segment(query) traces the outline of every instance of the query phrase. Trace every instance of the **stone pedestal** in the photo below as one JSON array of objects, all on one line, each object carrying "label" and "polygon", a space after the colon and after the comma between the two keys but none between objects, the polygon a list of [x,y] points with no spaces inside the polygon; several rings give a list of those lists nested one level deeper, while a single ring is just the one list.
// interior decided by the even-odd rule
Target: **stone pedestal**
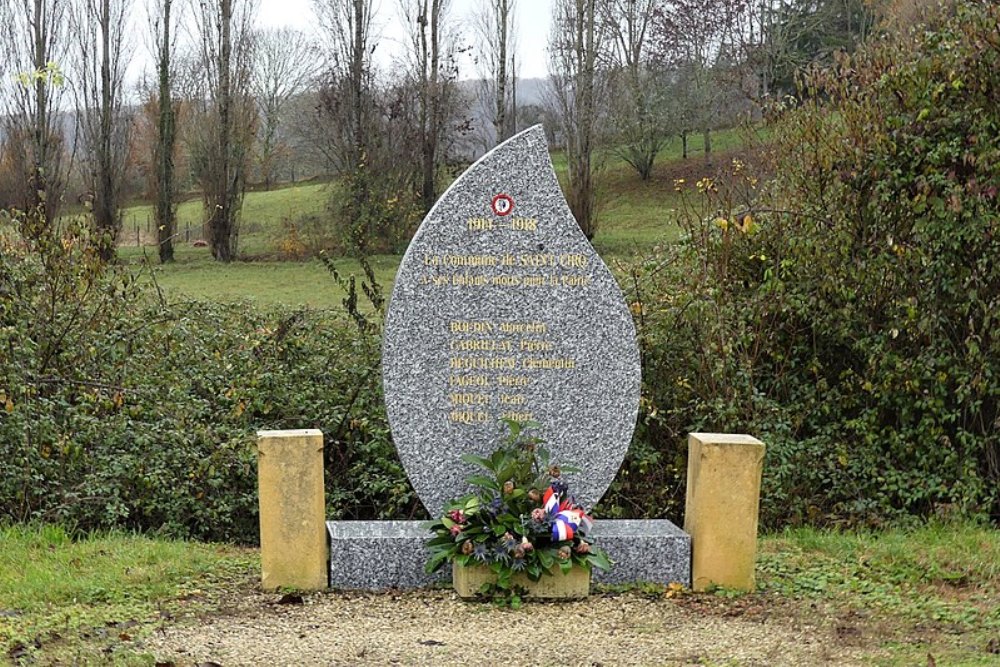
[{"label": "stone pedestal", "polygon": [[713,586],[749,591],[755,588],[755,564],[761,476],[765,447],[763,443],[749,435],[693,433],[689,435],[689,456],[684,530],[691,536],[692,558],[692,586],[695,591],[703,591]]},{"label": "stone pedestal", "polygon": [[[374,590],[394,588],[411,589],[447,581],[449,573],[442,569],[430,576],[423,571],[429,553],[423,543],[432,536],[422,521],[331,521],[326,523],[330,542],[330,584],[331,588]],[[690,585],[691,538],[668,520],[604,520],[598,519],[591,534],[599,547],[605,550],[614,564],[609,572],[593,570],[593,580],[597,583],[619,584],[643,581],[663,584],[676,583]]]},{"label": "stone pedestal", "polygon": [[324,533],[325,511],[323,469],[323,435],[319,430],[258,431],[258,469],[262,587],[266,590],[289,588],[301,590],[319,590],[327,587],[327,546]]},{"label": "stone pedestal", "polygon": [[[591,572],[581,567],[574,567],[565,575],[558,566],[553,566],[551,575],[544,575],[537,581],[532,581],[523,573],[515,574],[512,580],[514,585],[523,589],[527,598],[536,599],[576,599],[589,596]],[[474,598],[484,584],[495,582],[496,576],[489,568],[481,565],[463,566],[453,563],[452,578],[454,589],[463,598]]]}]

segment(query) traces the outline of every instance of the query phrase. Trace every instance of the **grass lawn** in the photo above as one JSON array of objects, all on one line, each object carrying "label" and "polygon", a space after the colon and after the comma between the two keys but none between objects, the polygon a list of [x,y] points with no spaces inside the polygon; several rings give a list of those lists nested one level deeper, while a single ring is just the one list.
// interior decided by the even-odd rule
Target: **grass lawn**
[{"label": "grass lawn", "polygon": [[94,535],[75,540],[58,525],[0,527],[0,661],[12,664],[126,664],[153,665],[153,661],[129,650],[130,640],[166,619],[217,609],[219,597],[232,585],[246,585],[260,576],[257,552],[232,546],[198,544],[117,533]]},{"label": "grass lawn", "polygon": [[[226,303],[245,301],[264,306],[280,305],[292,307],[327,308],[340,308],[345,293],[319,260],[281,262],[277,261],[233,262],[225,265],[215,262],[207,248],[184,248],[177,251],[175,264],[165,266],[158,264],[154,255],[143,258],[141,251],[132,248],[122,248],[119,256],[141,269],[148,280],[150,273],[168,300],[173,301],[193,297]],[[388,297],[399,262],[399,256],[377,256],[370,259],[376,278]],[[343,276],[356,275],[359,280],[364,276],[357,261],[345,258],[336,260],[335,264]],[[361,306],[367,302],[362,297]]]},{"label": "grass lawn", "polygon": [[[298,185],[287,185],[268,191],[251,191],[245,195],[241,218],[240,252],[251,255],[269,252],[281,234],[283,222],[296,220],[304,216],[322,214],[326,205],[331,185],[324,183],[307,183]],[[126,208],[123,214],[123,243],[134,246],[137,233],[142,243],[152,246],[155,242],[152,205],[143,203]],[[195,240],[203,238],[202,227],[205,221],[203,205],[200,199],[191,199],[181,203],[177,208],[178,247],[189,246]],[[149,251],[155,256],[155,248]]]},{"label": "grass lawn", "polygon": [[[926,665],[930,654],[939,666],[996,666],[1000,649],[1000,531],[961,523],[866,533],[840,533],[810,529],[796,530],[761,538],[758,563],[758,591],[749,595],[719,589],[713,593],[676,595],[676,591],[650,585],[636,588],[662,604],[679,604],[710,625],[714,616],[795,627],[807,624],[872,654],[871,664],[889,666]],[[232,613],[234,596],[251,595],[259,583],[259,563],[256,550],[149,538],[117,533],[93,535],[74,540],[61,528],[46,525],[0,528],[0,657],[14,664],[153,664],[153,658],[133,646],[135,641],[165,625]]]},{"label": "grass lawn", "polygon": [[1000,530],[946,522],[909,530],[839,534],[815,529],[798,529],[764,539],[757,563],[763,599],[773,597],[803,608],[807,604],[836,620],[835,632],[847,641],[869,638],[891,656],[876,663],[896,666],[933,664],[927,656],[933,656],[938,666],[1000,665]]},{"label": "grass lawn", "polygon": [[[202,237],[203,214],[201,200],[189,200],[177,207],[181,234],[176,245],[176,262],[166,267],[158,264],[154,245],[155,235],[152,228],[152,207],[146,203],[125,209],[124,244],[119,250],[119,257],[132,263],[148,262],[160,287],[170,299],[201,298],[224,302],[249,301],[264,305],[278,304],[322,308],[339,306],[344,295],[319,261],[242,261],[223,266],[212,260],[208,248],[191,246],[193,241]],[[686,178],[690,184],[713,171],[729,152],[743,145],[740,130],[726,130],[713,134],[713,144],[718,155],[708,162],[702,154],[701,135],[690,138],[690,158],[681,160],[679,139],[665,145],[650,179],[644,183],[618,156],[606,155],[598,175],[598,232],[593,242],[596,249],[613,267],[615,258],[650,252],[653,247],[676,240],[679,198],[673,187],[675,178]],[[309,183],[245,195],[239,251],[246,257],[273,257],[284,234],[283,224],[311,215],[325,215],[331,184]],[[381,256],[372,261],[378,278],[388,294],[397,269],[400,256]],[[338,265],[345,274],[361,274],[355,261],[339,260]],[[564,178],[566,166],[562,153],[552,154],[557,173]],[[142,244],[135,245],[136,233]]]}]

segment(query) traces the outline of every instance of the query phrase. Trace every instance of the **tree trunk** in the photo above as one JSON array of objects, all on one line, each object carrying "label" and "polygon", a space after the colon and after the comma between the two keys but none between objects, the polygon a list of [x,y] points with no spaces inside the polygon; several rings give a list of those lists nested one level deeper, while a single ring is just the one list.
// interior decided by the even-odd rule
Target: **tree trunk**
[{"label": "tree trunk", "polygon": [[575,169],[571,167],[570,178],[572,182],[570,207],[581,229],[588,240],[592,240],[596,232],[595,201],[592,167],[593,138],[595,119],[595,101],[594,94],[596,61],[597,57],[595,40],[596,20],[595,0],[577,0],[576,52],[578,79],[575,86],[575,103],[579,116],[579,126],[575,132],[576,154],[571,164],[575,162]]},{"label": "tree trunk", "polygon": [[361,159],[367,139],[364,133],[363,115],[364,75],[364,64],[366,45],[364,29],[365,7],[365,0],[354,0],[353,6],[355,30],[351,52],[351,78],[352,132],[354,140],[354,153],[351,157],[351,168],[356,169],[360,166]]},{"label": "tree trunk", "polygon": [[517,85],[516,60],[516,56],[512,54],[511,59],[510,75],[511,81],[511,97],[510,114],[508,128],[508,138],[518,132],[517,105]]},{"label": "tree trunk", "polygon": [[113,112],[114,94],[111,76],[111,62],[110,43],[112,39],[110,9],[110,0],[101,0],[98,30],[101,37],[100,72],[99,131],[97,157],[97,173],[94,208],[95,224],[103,236],[100,248],[102,259],[108,261],[115,257],[117,238],[121,225],[118,201],[118,180],[115,173],[113,138]]},{"label": "tree trunk", "polygon": [[422,52],[421,113],[423,140],[422,157],[422,183],[421,192],[422,206],[425,214],[430,211],[436,200],[436,180],[437,152],[442,111],[442,99],[440,87],[440,26],[441,0],[430,0],[430,13],[428,21],[427,4],[424,3],[420,21],[420,47]]},{"label": "tree trunk", "polygon": [[704,154],[706,159],[708,159],[712,151],[711,134],[711,129],[706,127],[703,133]]},{"label": "tree trunk", "polygon": [[231,31],[233,16],[233,0],[220,0],[220,34],[218,70],[219,75],[218,102],[217,171],[208,178],[216,184],[209,203],[215,204],[209,216],[210,242],[213,258],[226,264],[235,258],[235,216],[237,212],[238,189],[242,188],[232,154],[233,143],[235,139],[233,129],[233,99],[231,63],[232,50]]},{"label": "tree trunk", "polygon": [[[40,76],[34,81],[35,93],[33,158],[28,186],[28,207],[38,211],[47,224],[52,224],[52,213],[49,196],[55,193],[48,193],[48,184],[46,176],[49,149],[47,108],[48,104],[47,89],[48,81]],[[45,0],[34,0],[34,44],[33,63],[36,73],[40,74],[46,72],[47,58],[46,44],[47,40],[46,22],[43,17],[48,9]]]},{"label": "tree trunk", "polygon": [[176,135],[174,128],[174,103],[170,77],[170,10],[173,0],[163,0],[163,32],[161,36],[159,60],[156,65],[159,79],[160,112],[158,120],[156,154],[156,237],[159,244],[160,264],[174,261],[174,235],[177,224],[174,202],[174,146]]},{"label": "tree trunk", "polygon": [[499,50],[496,61],[498,66],[496,84],[497,84],[495,118],[496,143],[498,144],[509,138],[507,118],[507,45],[508,39],[506,2],[502,1],[499,7],[497,26],[499,32],[497,45]]},{"label": "tree trunk", "polygon": [[156,153],[157,151],[157,186],[155,216],[157,226],[158,252],[161,264],[174,261],[174,248],[173,241],[176,225],[176,212],[174,198],[174,167],[173,158],[175,142],[175,113],[170,75],[170,44],[171,10],[172,0],[163,0],[163,31],[161,37],[159,60],[157,64],[159,84],[159,112]]},{"label": "tree trunk", "polygon": [[686,160],[688,157],[688,135],[687,131],[682,131],[680,135],[682,142],[682,159]]}]

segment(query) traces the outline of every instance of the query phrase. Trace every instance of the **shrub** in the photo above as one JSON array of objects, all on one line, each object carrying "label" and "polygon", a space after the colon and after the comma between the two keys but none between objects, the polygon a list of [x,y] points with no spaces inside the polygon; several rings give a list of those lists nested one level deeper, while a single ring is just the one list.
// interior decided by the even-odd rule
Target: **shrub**
[{"label": "shrub", "polygon": [[[117,526],[190,537],[253,542],[257,532],[255,431],[259,429],[318,427],[326,434],[328,513],[334,517],[373,518],[416,514],[418,505],[389,439],[378,381],[378,331],[363,331],[342,315],[320,311],[259,310],[243,304],[164,303],[124,268],[100,264],[83,228],[76,227],[28,241],[8,239],[0,257],[0,421],[0,519],[60,521],[84,529]],[[30,225],[30,216],[17,216],[16,225]]]},{"label": "shrub", "polygon": [[[1000,474],[1000,341],[995,333],[1000,291],[1000,152],[995,141],[1000,124],[1000,10],[994,5],[969,3],[914,34],[887,39],[806,77],[800,100],[791,100],[774,115],[773,181],[761,187],[741,163],[733,163],[727,178],[696,185],[716,208],[716,215],[690,219],[687,243],[655,265],[637,268],[643,306],[638,318],[642,334],[646,388],[642,426],[647,447],[668,464],[680,458],[678,435],[691,430],[746,430],[768,442],[762,513],[768,526],[789,522],[878,524],[888,519],[944,511],[997,515]],[[660,504],[675,500],[684,482],[675,477],[673,487],[659,491]]]}]

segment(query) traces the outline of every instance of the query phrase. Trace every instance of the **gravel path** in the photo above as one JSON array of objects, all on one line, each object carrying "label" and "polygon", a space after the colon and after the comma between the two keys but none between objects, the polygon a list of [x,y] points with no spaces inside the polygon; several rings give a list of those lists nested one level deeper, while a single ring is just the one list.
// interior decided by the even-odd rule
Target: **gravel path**
[{"label": "gravel path", "polygon": [[422,591],[392,594],[326,593],[306,597],[303,604],[276,604],[277,596],[254,593],[237,597],[227,613],[180,625],[166,625],[144,642],[145,650],[155,654],[158,664],[191,665],[208,662],[230,667],[237,665],[475,665],[716,665],[737,666],[828,665],[846,666],[866,663],[862,649],[845,645],[824,623],[757,615],[728,618],[668,599],[651,599],[640,594],[596,595],[582,602],[530,603],[516,611],[458,599],[451,591]]}]

